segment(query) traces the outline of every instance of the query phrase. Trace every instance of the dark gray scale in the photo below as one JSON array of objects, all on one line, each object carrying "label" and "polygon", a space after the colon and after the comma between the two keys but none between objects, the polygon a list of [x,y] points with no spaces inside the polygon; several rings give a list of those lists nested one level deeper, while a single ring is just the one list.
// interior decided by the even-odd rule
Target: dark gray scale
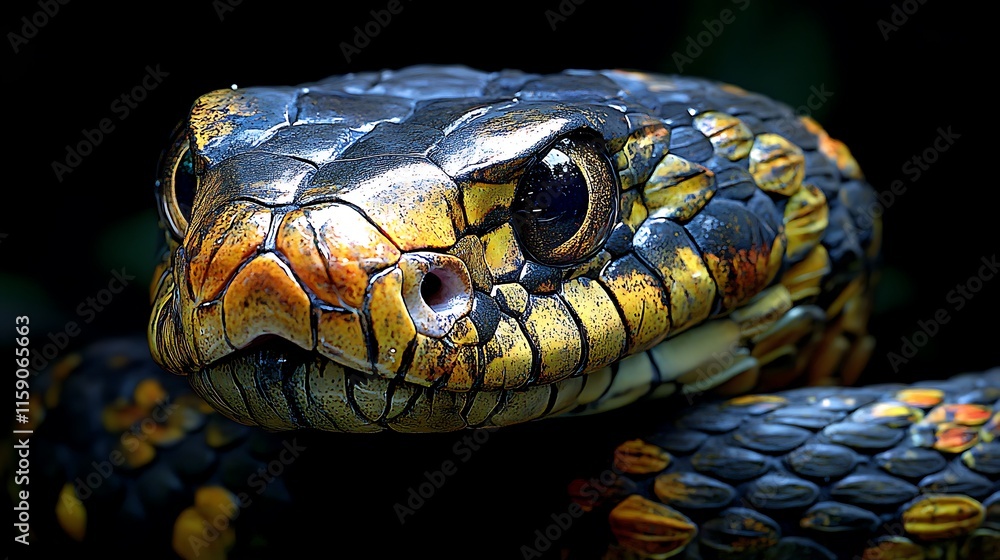
[{"label": "dark gray scale", "polygon": [[[734,114],[738,111],[738,106],[746,107],[750,104],[755,102],[755,98],[752,94],[738,93],[717,87],[706,87],[703,85],[699,90],[699,96],[703,99],[702,103],[713,110]],[[720,83],[715,83],[711,86],[716,86],[721,85]]]},{"label": "dark gray scale", "polygon": [[816,501],[820,494],[820,488],[815,484],[806,480],[784,474],[777,473],[763,476],[751,482],[746,489],[745,498],[756,508],[767,510],[781,510],[807,507]]},{"label": "dark gray scale", "polygon": [[[776,233],[769,228],[759,215],[746,208],[743,204],[728,200],[714,198],[684,226],[701,253],[709,255],[723,255],[734,260],[740,255],[749,255],[743,259],[763,258],[772,247]],[[727,269],[728,278],[714,278],[717,285],[728,288],[716,296],[720,307],[713,314],[724,312],[748,299],[752,289],[748,287],[753,284],[763,287],[765,278],[758,278],[755,271],[747,271],[747,267],[732,266]]]},{"label": "dark gray scale", "polygon": [[772,119],[780,117],[795,117],[789,107],[774,100],[760,94],[749,92],[738,94],[716,87],[707,87],[704,91],[704,95],[708,104],[714,106],[717,110],[737,116],[745,114],[751,114],[761,119]]},{"label": "dark gray scale", "polygon": [[318,165],[330,161],[340,154],[349,146],[365,135],[362,131],[337,124],[315,124],[307,127],[301,126],[284,127],[278,130],[270,137],[260,145],[259,149],[263,151],[303,159]]},{"label": "dark gray scale", "polygon": [[688,454],[695,450],[703,444],[709,435],[699,431],[680,428],[671,427],[657,433],[644,437],[643,440],[666,450],[672,454]]},{"label": "dark gray scale", "polygon": [[995,476],[1000,475],[1000,440],[996,440],[986,443],[981,443],[974,446],[966,452],[964,457],[966,465],[973,470],[986,475],[991,475]]},{"label": "dark gray scale", "polygon": [[700,449],[691,459],[692,466],[700,472],[733,481],[743,481],[758,477],[771,469],[771,459],[759,453],[747,449],[710,443]]},{"label": "dark gray scale", "polygon": [[412,99],[459,97],[480,97],[490,78],[490,74],[460,66],[451,66],[417,65],[396,70],[383,72],[378,82],[366,92],[373,98],[386,95]]},{"label": "dark gray scale", "polygon": [[808,131],[797,116],[790,116],[784,115],[780,117],[764,120],[762,124],[765,132],[777,134],[788,140],[804,151],[818,150],[818,140],[817,136]]},{"label": "dark gray scale", "polygon": [[828,201],[837,197],[842,185],[841,175],[835,164],[821,152],[811,150],[803,152],[806,172],[803,182],[813,184],[823,192]]},{"label": "dark gray scale", "polygon": [[626,72],[620,72],[612,70],[601,70],[597,72],[616,84],[630,101],[634,104],[641,105],[651,110],[655,113],[661,102],[658,95],[649,91],[648,83]]},{"label": "dark gray scale", "polygon": [[[871,243],[874,232],[872,226],[873,219],[879,216],[878,211],[881,207],[875,193],[864,183],[857,181],[844,182],[838,194],[843,203],[842,207],[850,216],[856,228],[859,242],[862,247],[867,248]],[[960,389],[955,393],[965,392]]]},{"label": "dark gray scale", "polygon": [[970,404],[991,405],[1000,400],[1000,387],[990,387],[988,386],[975,389],[967,393],[956,399],[956,403],[961,404]]},{"label": "dark gray scale", "polygon": [[344,92],[354,94],[362,94],[370,90],[380,80],[380,73],[376,72],[361,72],[330,76],[315,82],[302,84],[301,86],[317,93]]},{"label": "dark gray scale", "polygon": [[808,404],[812,405],[819,402],[824,399],[838,398],[843,399],[847,395],[853,395],[857,388],[849,388],[827,387],[819,386],[815,387],[809,386],[792,388],[781,391],[782,397],[788,399],[791,404]]},{"label": "dark gray scale", "polygon": [[755,135],[764,133],[766,129],[762,120],[756,116],[751,114],[741,114],[737,116],[751,131]]},{"label": "dark gray scale", "polygon": [[935,423],[921,422],[910,427],[909,432],[909,437],[910,441],[913,445],[925,448],[933,448],[937,441],[937,431],[938,427]]},{"label": "dark gray scale", "polygon": [[492,298],[497,309],[501,312],[514,317],[520,317],[520,312],[516,302],[510,302],[504,294],[500,292],[497,292],[495,297]]},{"label": "dark gray scale", "polygon": [[394,156],[388,156],[367,161],[351,160],[337,160],[321,166],[312,176],[308,182],[299,187],[296,202],[303,204],[313,204],[319,202],[338,200],[338,196],[342,191],[342,187],[356,184],[385,171],[395,165],[399,165],[400,160],[407,160],[411,158],[402,158]]},{"label": "dark gray scale", "polygon": [[714,196],[734,200],[744,201],[748,199],[759,190],[752,176],[747,169],[747,159],[745,158],[739,162],[731,162],[724,158],[714,157],[704,164],[715,173],[717,189]]},{"label": "dark gray scale", "polygon": [[[806,401],[810,406],[815,406],[825,410],[841,412],[851,412],[860,407],[875,401],[879,398],[881,392],[859,390],[858,389],[843,391],[847,394],[836,394],[836,391],[826,391],[818,394],[814,397],[807,398]],[[803,393],[809,389],[802,389]]]},{"label": "dark gray scale", "polygon": [[770,517],[754,510],[746,508],[734,507],[723,511],[716,517],[702,524],[698,542],[704,555],[708,557],[737,558],[754,558],[778,542],[781,535],[781,529],[778,523]]},{"label": "dark gray scale", "polygon": [[812,432],[805,429],[778,424],[758,423],[746,424],[733,435],[733,440],[738,444],[752,450],[770,454],[783,453],[793,450],[801,445],[812,436]]},{"label": "dark gray scale", "polygon": [[538,75],[511,69],[505,69],[491,74],[490,79],[483,91],[483,97],[503,97],[508,98],[512,97],[523,88],[524,84],[530,80],[535,79]]},{"label": "dark gray scale", "polygon": [[824,428],[821,433],[824,439],[831,443],[843,445],[862,452],[874,452],[884,450],[894,446],[904,437],[906,431],[878,425],[872,426],[850,422],[842,422]]},{"label": "dark gray scale", "polygon": [[792,451],[785,457],[785,461],[790,469],[801,476],[817,479],[829,480],[839,478],[851,472],[859,461],[859,456],[849,448],[840,445],[816,443],[810,443]]},{"label": "dark gray scale", "polygon": [[446,98],[417,101],[413,115],[406,119],[405,124],[423,126],[446,132],[454,128],[457,123],[469,122],[496,108],[509,106],[515,103],[512,91],[508,95],[486,96],[481,98],[463,99]]},{"label": "dark gray scale", "polygon": [[821,242],[826,249],[833,265],[840,268],[852,262],[856,262],[864,255],[858,230],[853,219],[848,210],[841,205],[834,205],[829,208],[828,219],[829,225],[825,231]]},{"label": "dark gray scale", "polygon": [[296,187],[295,183],[286,179],[290,177],[299,177],[307,180],[317,170],[315,165],[294,159],[288,156],[257,152],[248,152],[231,157],[207,171],[201,183],[206,197],[237,197],[253,200],[264,206],[291,203],[295,195]]},{"label": "dark gray scale", "polygon": [[880,522],[880,517],[869,511],[860,507],[844,503],[831,501],[825,501],[816,504],[809,508],[802,516],[802,522],[809,530],[828,533],[863,532],[869,533],[875,531]]},{"label": "dark gray scale", "polygon": [[539,295],[556,293],[561,286],[564,273],[562,269],[547,266],[531,261],[527,261],[520,271],[518,281],[529,293]]},{"label": "dark gray scale", "polygon": [[290,123],[299,126],[317,124],[335,124],[348,128],[370,130],[376,123],[403,120],[411,114],[415,105],[415,100],[403,97],[388,97],[380,99],[368,96],[359,96],[336,92],[317,93],[310,90],[299,89],[296,93],[295,104],[290,107],[293,118],[289,118]]},{"label": "dark gray scale", "polygon": [[633,234],[630,228],[622,223],[618,223],[613,229],[608,239],[604,245],[604,249],[615,258],[622,256],[633,250]]},{"label": "dark gray scale", "polygon": [[603,75],[592,71],[573,71],[543,76],[533,79],[524,84],[518,94],[518,98],[525,100],[549,100],[563,102],[601,102],[620,97],[622,93],[621,89],[615,82]]},{"label": "dark gray scale", "polygon": [[352,144],[340,154],[338,158],[347,159],[364,158],[390,154],[417,157],[424,157],[434,144],[444,138],[444,133],[435,128],[408,123],[402,125],[390,122],[381,122],[373,130]]},{"label": "dark gray scale", "polygon": [[941,471],[927,476],[918,483],[920,490],[925,493],[935,493],[964,494],[980,500],[984,499],[995,491],[1000,490],[1000,480],[991,480],[970,470],[960,463],[954,462]]},{"label": "dark gray scale", "polygon": [[[259,423],[263,419],[275,414],[276,399],[282,398],[285,410],[290,408],[284,395],[276,395],[274,391],[281,392],[281,380],[277,378],[277,371],[275,375],[257,376],[255,372],[240,368],[233,368],[233,378],[240,390],[242,395],[246,396],[245,400],[249,416]],[[278,360],[272,359],[272,363]]]},{"label": "dark gray scale", "polygon": [[[550,101],[525,101],[492,108],[483,115],[473,120],[476,126],[467,126],[468,122],[458,124],[445,138],[430,150],[428,157],[457,181],[476,180],[507,180],[489,175],[497,172],[494,161],[508,161],[507,168],[515,168],[526,163],[558,137],[583,128],[601,132],[605,140],[621,138],[629,133],[629,125],[624,113],[605,105],[585,104],[565,105]],[[545,132],[520,135],[515,143],[507,135],[514,123],[539,123],[543,120],[559,124],[557,129],[546,127],[538,129]],[[484,153],[491,154],[489,158],[484,158]]]},{"label": "dark gray scale", "polygon": [[837,482],[830,488],[830,494],[834,499],[856,505],[877,506],[898,505],[915,497],[920,491],[917,487],[900,479],[884,475],[870,474],[852,475]]},{"label": "dark gray scale", "polygon": [[774,235],[768,235],[763,227],[764,223],[760,217],[737,202],[713,198],[685,227],[702,251],[712,254],[722,254],[726,252],[732,252],[758,250],[762,247],[770,247],[774,240]]},{"label": "dark gray scale", "polygon": [[671,129],[669,148],[669,153],[693,162],[700,163],[708,161],[714,154],[714,147],[709,139],[698,130],[692,126],[678,126]]},{"label": "dark gray scale", "polygon": [[742,423],[743,418],[735,414],[729,414],[719,407],[709,407],[699,407],[683,418],[682,422],[684,427],[715,433],[728,432],[734,429]]},{"label": "dark gray scale", "polygon": [[672,129],[674,129],[693,126],[693,118],[688,109],[689,105],[686,103],[680,103],[674,102],[661,105],[657,115],[660,118]]},{"label": "dark gray scale", "polygon": [[810,406],[789,406],[770,413],[764,417],[764,421],[774,423],[804,428],[812,430],[819,430],[844,418],[844,413]]},{"label": "dark gray scale", "polygon": [[495,300],[487,294],[476,290],[473,300],[473,305],[470,317],[478,332],[482,340],[489,340],[495,333],[500,320],[500,311]]},{"label": "dark gray scale", "polygon": [[947,460],[938,452],[932,449],[910,447],[905,445],[879,454],[874,457],[875,464],[890,474],[909,479],[917,479],[939,471],[947,465]]},{"label": "dark gray scale", "polygon": [[[675,485],[683,489],[677,496],[667,496],[657,490],[657,496],[665,503],[679,509],[693,509],[698,510],[716,508],[720,509],[729,505],[737,495],[736,489],[729,485],[705,475],[689,472],[681,472],[670,475],[671,485]],[[656,484],[659,489],[660,480]]]},{"label": "dark gray scale", "polygon": [[[779,232],[783,230],[783,204],[780,209],[775,203],[774,200],[763,191],[758,188],[746,202],[747,208],[769,228],[768,235],[772,242]],[[782,202],[788,201],[783,199]]]},{"label": "dark gray scale", "polygon": [[670,105],[683,105],[686,112],[690,109],[696,107],[696,101],[694,101],[691,93],[684,90],[674,81],[676,88],[670,91],[659,91],[653,92],[657,99],[656,104],[661,106]]}]

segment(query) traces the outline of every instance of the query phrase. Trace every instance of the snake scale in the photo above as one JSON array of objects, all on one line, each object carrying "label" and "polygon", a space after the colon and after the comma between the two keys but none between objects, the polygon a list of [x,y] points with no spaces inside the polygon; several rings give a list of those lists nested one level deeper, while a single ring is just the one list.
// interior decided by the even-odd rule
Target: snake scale
[{"label": "snake scale", "polygon": [[[659,404],[656,426],[620,445],[603,476],[570,484],[570,510],[580,536],[564,543],[569,558],[898,558],[991,557],[998,548],[1000,371],[958,377],[946,382],[848,389],[830,386],[855,383],[875,344],[867,332],[882,227],[871,211],[875,196],[848,149],[813,121],[766,97],[709,80],[632,72],[577,70],[548,75],[419,65],[394,71],[349,74],[295,87],[231,88],[199,97],[165,153],[156,194],[168,246],[154,279],[148,343],[158,367],[187,377],[196,396],[125,343],[98,348],[56,366],[33,403],[45,416],[37,431],[52,456],[48,534],[97,546],[126,525],[135,539],[155,538],[183,558],[250,554],[293,517],[294,496],[272,483],[272,505],[240,515],[239,485],[270,451],[296,454],[279,432],[307,428],[333,432],[444,432],[509,426],[557,415],[569,430],[575,418],[646,401]],[[116,452],[124,465],[99,492],[79,483],[82,466]],[[540,557],[549,546],[521,546],[522,557]],[[152,426],[133,441],[125,436],[143,421]],[[217,517],[233,521],[206,537]]]}]

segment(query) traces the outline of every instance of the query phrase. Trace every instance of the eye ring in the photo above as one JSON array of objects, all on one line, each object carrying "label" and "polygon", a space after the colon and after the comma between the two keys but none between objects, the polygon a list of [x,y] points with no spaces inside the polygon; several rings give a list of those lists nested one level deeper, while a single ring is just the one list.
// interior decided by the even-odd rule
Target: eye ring
[{"label": "eye ring", "polygon": [[528,257],[542,264],[559,267],[569,267],[585,261],[596,253],[607,239],[617,219],[619,186],[617,175],[609,157],[598,139],[584,133],[574,133],[556,141],[531,164],[518,183],[511,207],[512,224],[522,249]]},{"label": "eye ring", "polygon": [[183,238],[188,229],[194,197],[198,187],[199,177],[195,170],[193,155],[187,138],[182,136],[173,143],[163,160],[157,184],[157,195],[161,217],[174,235],[178,238]]}]

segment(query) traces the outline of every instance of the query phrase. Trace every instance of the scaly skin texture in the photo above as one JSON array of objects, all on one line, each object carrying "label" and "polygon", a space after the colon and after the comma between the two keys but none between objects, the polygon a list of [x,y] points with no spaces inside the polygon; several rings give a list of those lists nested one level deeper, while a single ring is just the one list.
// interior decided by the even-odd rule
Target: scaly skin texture
[{"label": "scaly skin texture", "polygon": [[[534,500],[517,501],[519,514],[554,524],[554,513],[570,531],[536,527],[541,535],[557,535],[544,558],[564,548],[569,559],[728,558],[897,560],[919,558],[993,559],[1000,550],[1000,368],[941,381],[862,387],[811,387],[704,402],[673,411],[661,401],[642,404],[645,413],[622,425],[621,442],[605,465],[573,482],[555,510],[540,512]],[[421,469],[441,464],[437,454],[414,461],[385,434],[358,436],[317,432],[269,433],[227,420],[190,392],[184,381],[152,364],[144,341],[137,338],[104,340],[66,358],[32,384],[31,488],[31,549],[41,557],[80,553],[194,560],[277,556],[321,544],[346,542],[359,536],[341,526],[348,517],[395,521],[392,506]],[[445,558],[492,557],[539,558],[538,537],[529,530],[515,531],[504,525],[482,528],[468,549],[457,548],[446,536],[398,541],[403,533],[397,524],[379,522],[369,531],[416,555]],[[458,510],[477,511],[510,497],[494,495],[495,478],[509,477],[511,469],[530,468],[534,477],[552,466],[511,455],[474,485],[478,492],[459,499]],[[390,492],[378,492],[391,482],[370,473],[371,454],[396,466],[387,474],[404,482]],[[448,525],[452,511],[444,510],[433,526]],[[361,489],[345,499],[344,480]],[[10,475],[13,450],[9,448],[3,468]],[[377,558],[384,542],[367,540]]]},{"label": "scaly skin texture", "polygon": [[620,445],[606,471],[570,484],[573,513],[588,512],[567,555],[569,559],[752,558],[897,560],[923,558],[998,558],[1000,551],[1000,368],[941,381],[848,388],[804,388],[704,404],[665,418],[662,425]]},{"label": "scaly skin texture", "polygon": [[[865,329],[881,226],[867,213],[873,194],[848,150],[808,118],[799,118],[788,107],[732,86],[696,79],[612,71],[572,71],[544,76],[508,71],[490,74],[459,67],[413,67],[393,72],[351,74],[301,86],[220,90],[198,98],[166,158],[158,192],[170,246],[153,286],[154,306],[148,333],[155,361],[171,372],[188,375],[196,392],[235,421],[279,430],[310,427],[333,431],[440,431],[503,426],[555,415],[606,411],[646,397],[719,391],[722,395],[799,383],[852,382],[874,344]],[[556,162],[577,175],[570,185],[539,178],[539,169]],[[188,201],[180,178],[197,183]]]},{"label": "scaly skin texture", "polygon": [[[616,72],[569,72],[549,76],[421,67],[335,78],[311,86],[219,91],[199,98],[166,158],[158,195],[169,247],[153,288],[154,310],[148,334],[153,357],[164,369],[188,375],[200,401],[182,382],[150,363],[141,341],[107,341],[70,356],[32,385],[33,450],[42,466],[32,477],[33,534],[45,550],[126,553],[189,559],[287,553],[314,512],[300,506],[315,495],[338,513],[322,519],[323,546],[355,538],[337,525],[389,477],[371,477],[362,458],[373,440],[315,432],[307,447],[329,451],[309,470],[294,437],[253,430],[222,417],[275,429],[313,427],[331,431],[438,431],[501,426],[553,415],[604,411],[652,396],[673,396],[652,411],[662,423],[620,444],[607,471],[571,485],[574,539],[564,540],[569,558],[996,558],[998,547],[998,405],[1000,381],[996,370],[940,382],[855,389],[816,386],[712,401],[712,395],[854,381],[873,344],[865,332],[880,226],[866,214],[873,196],[847,148],[782,105],[727,85],[692,79]],[[560,182],[552,177],[535,184],[540,163],[570,160],[579,177],[562,196],[587,203],[554,222],[524,218],[522,202]],[[445,555],[452,543],[445,518],[435,534],[406,542],[407,553]],[[501,528],[485,528],[475,547],[452,556],[487,554]],[[408,457],[389,444],[380,448],[395,476]],[[544,467],[520,456],[498,465],[505,477],[524,459],[533,474]],[[378,539],[358,544],[378,553],[389,534],[374,516]],[[360,500],[341,503],[343,481],[360,486]],[[353,451],[340,438],[365,441]]]}]

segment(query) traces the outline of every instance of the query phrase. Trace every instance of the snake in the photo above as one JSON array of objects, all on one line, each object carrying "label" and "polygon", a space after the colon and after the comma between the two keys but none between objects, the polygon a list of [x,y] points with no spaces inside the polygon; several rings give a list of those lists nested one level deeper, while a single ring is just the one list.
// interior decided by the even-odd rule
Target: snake
[{"label": "snake", "polygon": [[[550,74],[427,65],[342,75],[299,86],[227,88],[197,98],[163,153],[154,193],[166,245],[154,275],[145,351],[135,351],[136,341],[111,343],[71,357],[54,367],[32,401],[40,418],[37,437],[56,456],[117,457],[113,500],[87,484],[78,467],[52,468],[47,528],[65,541],[97,545],[122,526],[186,559],[251,551],[271,522],[276,514],[294,517],[294,495],[237,518],[240,499],[225,458],[240,455],[245,474],[267,449],[296,454],[281,433],[326,432],[358,434],[490,431],[538,421],[566,426],[628,407],[656,406],[657,421],[615,448],[610,465],[598,478],[573,480],[566,499],[579,536],[564,543],[568,558],[885,558],[990,557],[1000,549],[1000,369],[935,382],[854,387],[876,345],[867,329],[882,251],[876,195],[850,151],[815,120],[763,95],[709,79],[621,70],[571,70]],[[522,557],[543,557],[538,540],[521,548]],[[228,522],[206,538],[219,515]]]}]

